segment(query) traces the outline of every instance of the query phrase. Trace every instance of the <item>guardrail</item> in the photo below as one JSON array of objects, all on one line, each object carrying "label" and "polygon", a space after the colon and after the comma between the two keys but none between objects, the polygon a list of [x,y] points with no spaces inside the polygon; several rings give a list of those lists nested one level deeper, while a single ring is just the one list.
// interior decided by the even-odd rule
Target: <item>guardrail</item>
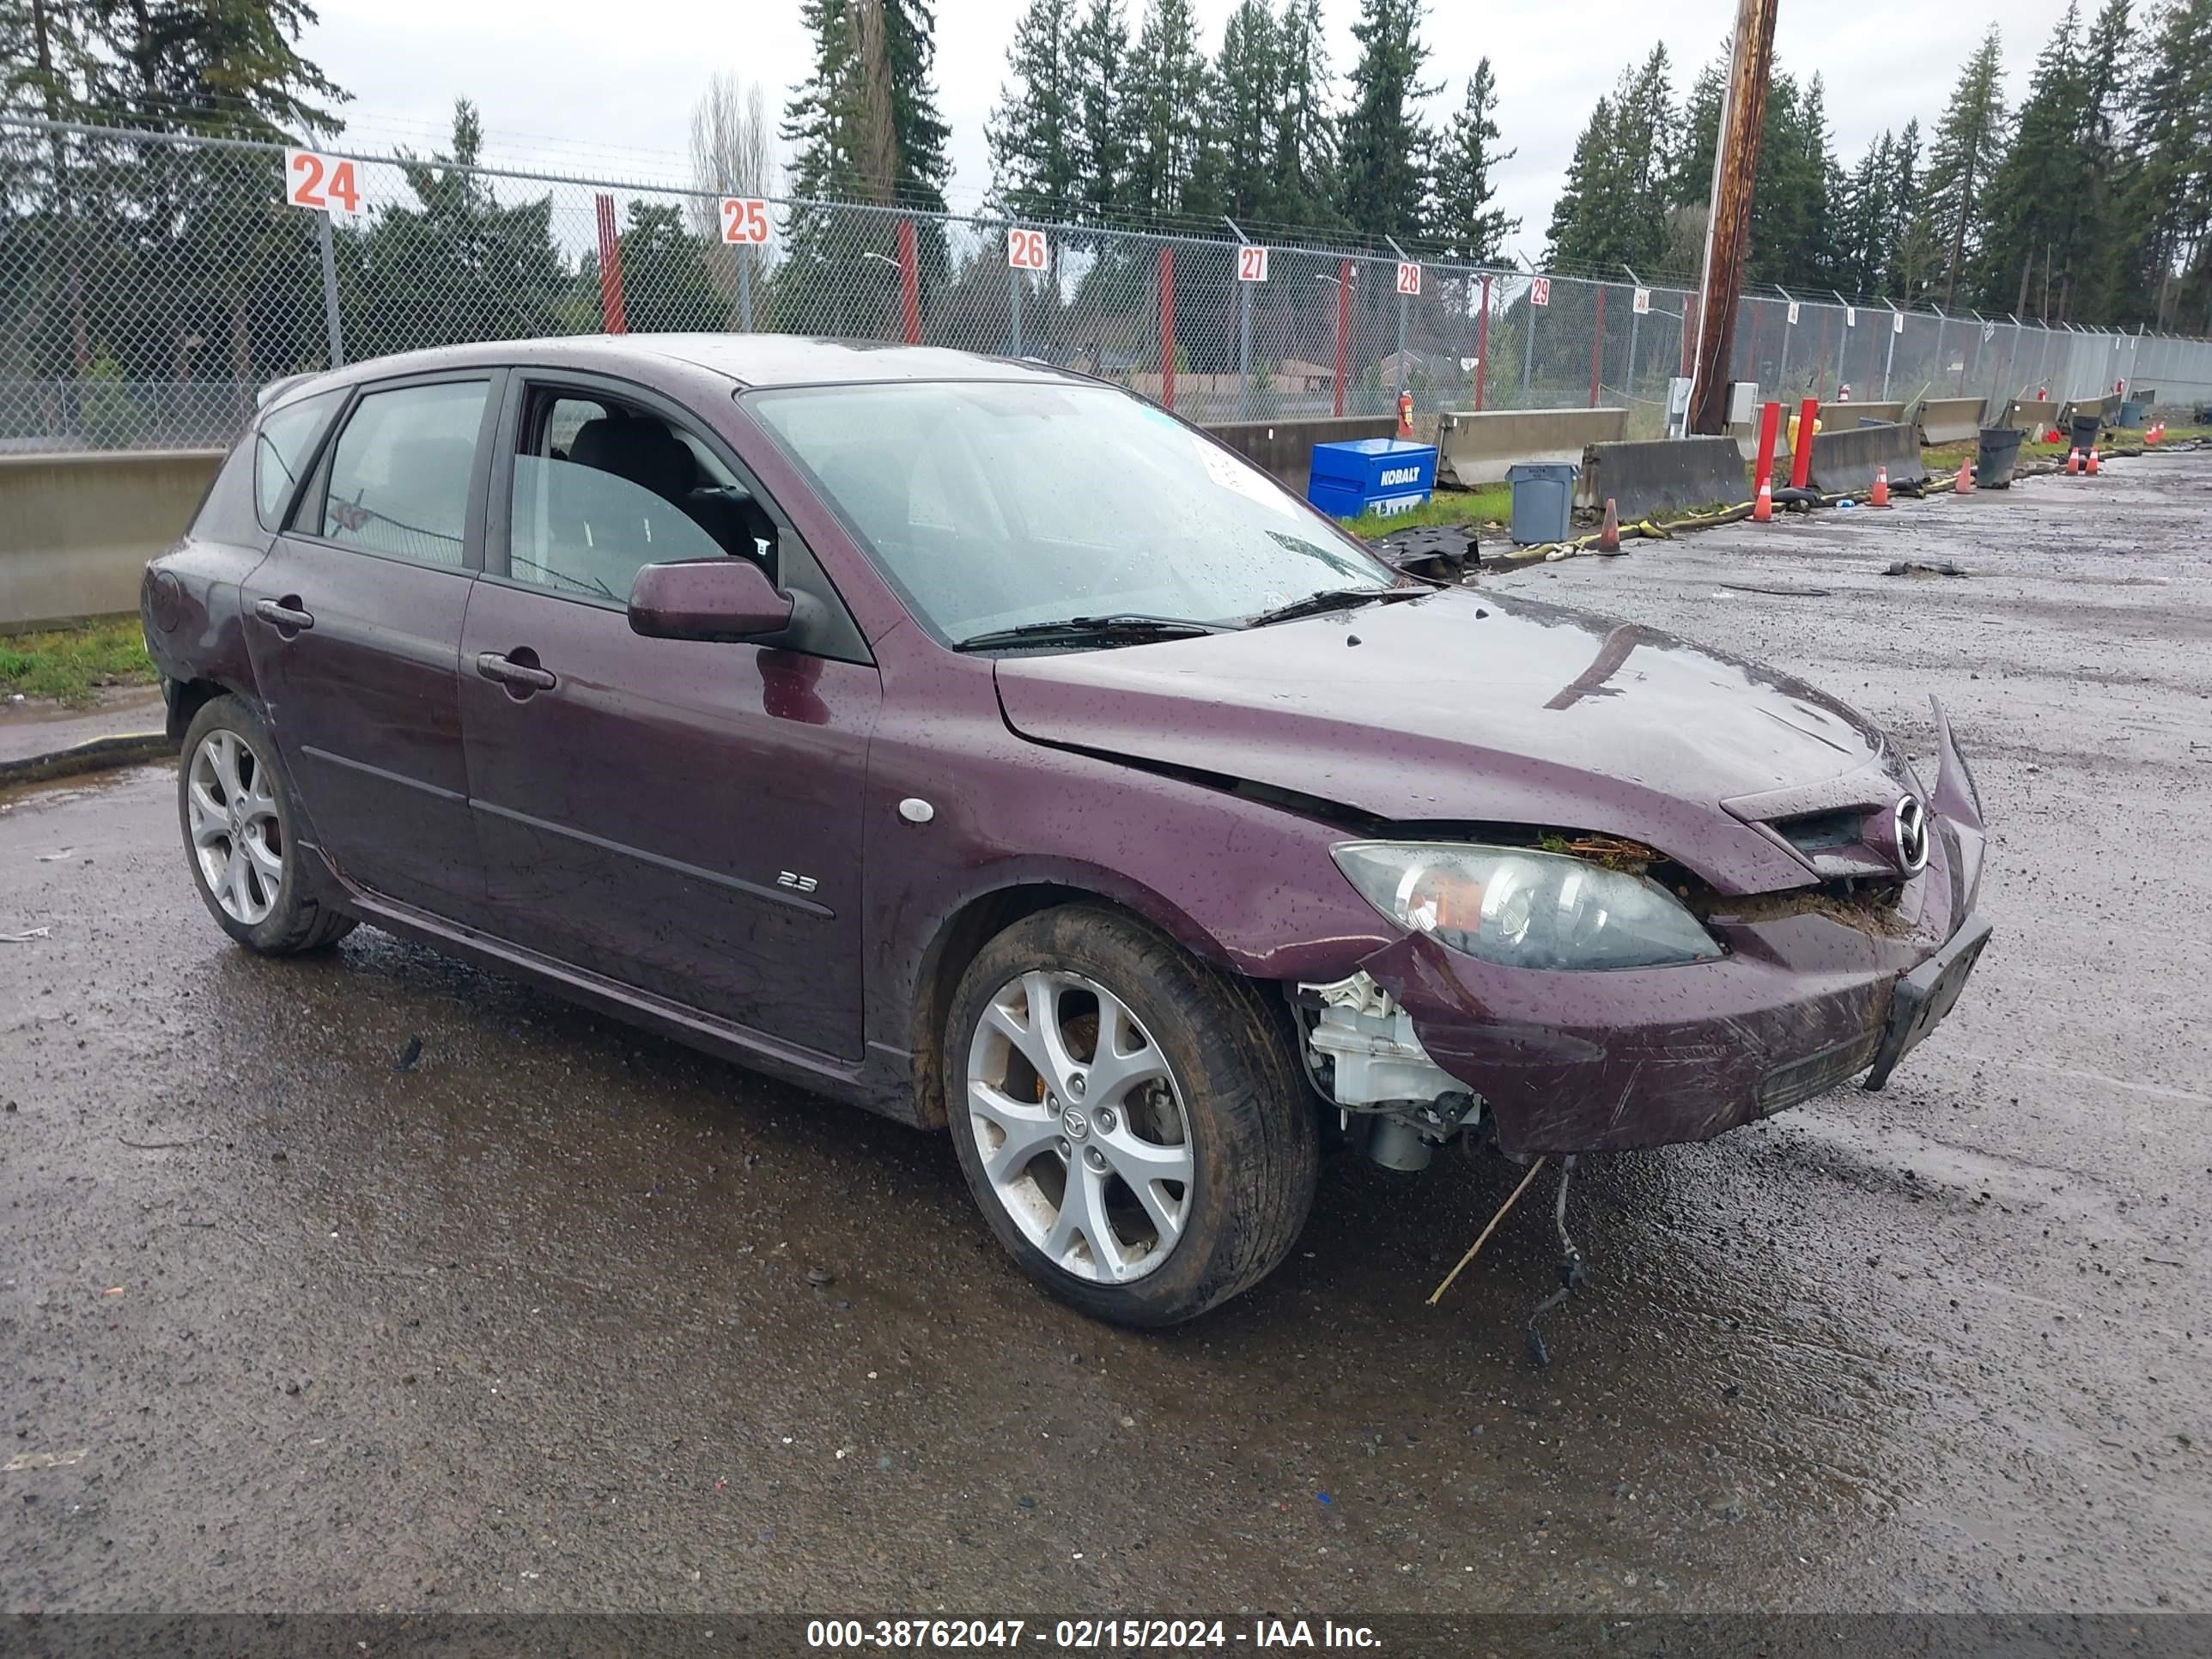
[{"label": "guardrail", "polygon": [[1915,414],[1922,443],[1933,445],[1975,441],[1982,426],[1984,403],[1980,398],[1924,398]]}]

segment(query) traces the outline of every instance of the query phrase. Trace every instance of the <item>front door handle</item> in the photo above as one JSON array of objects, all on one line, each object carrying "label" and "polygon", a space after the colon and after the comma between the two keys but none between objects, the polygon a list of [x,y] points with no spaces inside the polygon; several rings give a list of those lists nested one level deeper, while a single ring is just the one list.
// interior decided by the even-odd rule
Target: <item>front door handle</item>
[{"label": "front door handle", "polygon": [[254,605],[254,613],[259,619],[282,629],[301,631],[312,629],[314,625],[313,615],[300,606],[296,596],[287,596],[284,600],[262,599]]},{"label": "front door handle", "polygon": [[516,660],[507,655],[492,651],[478,653],[476,661],[477,671],[483,678],[531,690],[551,690],[557,684],[556,676],[536,665]]}]

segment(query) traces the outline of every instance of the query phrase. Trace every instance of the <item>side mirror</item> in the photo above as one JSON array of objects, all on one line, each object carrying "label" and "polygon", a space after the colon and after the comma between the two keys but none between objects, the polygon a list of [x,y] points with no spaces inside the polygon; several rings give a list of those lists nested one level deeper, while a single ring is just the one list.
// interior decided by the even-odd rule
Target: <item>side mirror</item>
[{"label": "side mirror", "polygon": [[646,565],[639,568],[628,604],[628,618],[633,632],[646,637],[738,643],[778,634],[791,626],[793,612],[793,597],[778,592],[759,566],[744,557],[724,557]]}]

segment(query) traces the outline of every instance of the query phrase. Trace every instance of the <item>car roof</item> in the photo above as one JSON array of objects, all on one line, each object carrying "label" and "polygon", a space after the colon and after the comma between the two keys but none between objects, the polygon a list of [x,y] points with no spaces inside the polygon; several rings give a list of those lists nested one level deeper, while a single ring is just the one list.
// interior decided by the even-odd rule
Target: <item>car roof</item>
[{"label": "car roof", "polygon": [[941,348],[890,343],[765,333],[698,332],[551,337],[434,348],[357,362],[341,370],[281,380],[263,390],[263,406],[310,389],[389,376],[505,364],[539,364],[619,371],[626,363],[635,370],[656,359],[704,368],[749,388],[878,382],[1009,380],[1066,383],[1089,379],[1034,360],[1018,360]]}]

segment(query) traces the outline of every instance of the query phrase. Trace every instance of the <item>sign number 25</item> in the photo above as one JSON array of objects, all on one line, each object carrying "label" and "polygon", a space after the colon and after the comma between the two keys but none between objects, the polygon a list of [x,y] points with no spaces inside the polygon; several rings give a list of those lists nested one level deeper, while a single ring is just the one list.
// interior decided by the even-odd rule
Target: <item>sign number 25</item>
[{"label": "sign number 25", "polygon": [[313,210],[327,210],[336,208],[352,214],[361,210],[354,164],[352,161],[306,150],[287,149],[286,157],[287,201],[290,205]]},{"label": "sign number 25", "polygon": [[721,239],[725,243],[764,245],[769,241],[770,228],[768,201],[758,198],[722,198],[720,202]]}]

